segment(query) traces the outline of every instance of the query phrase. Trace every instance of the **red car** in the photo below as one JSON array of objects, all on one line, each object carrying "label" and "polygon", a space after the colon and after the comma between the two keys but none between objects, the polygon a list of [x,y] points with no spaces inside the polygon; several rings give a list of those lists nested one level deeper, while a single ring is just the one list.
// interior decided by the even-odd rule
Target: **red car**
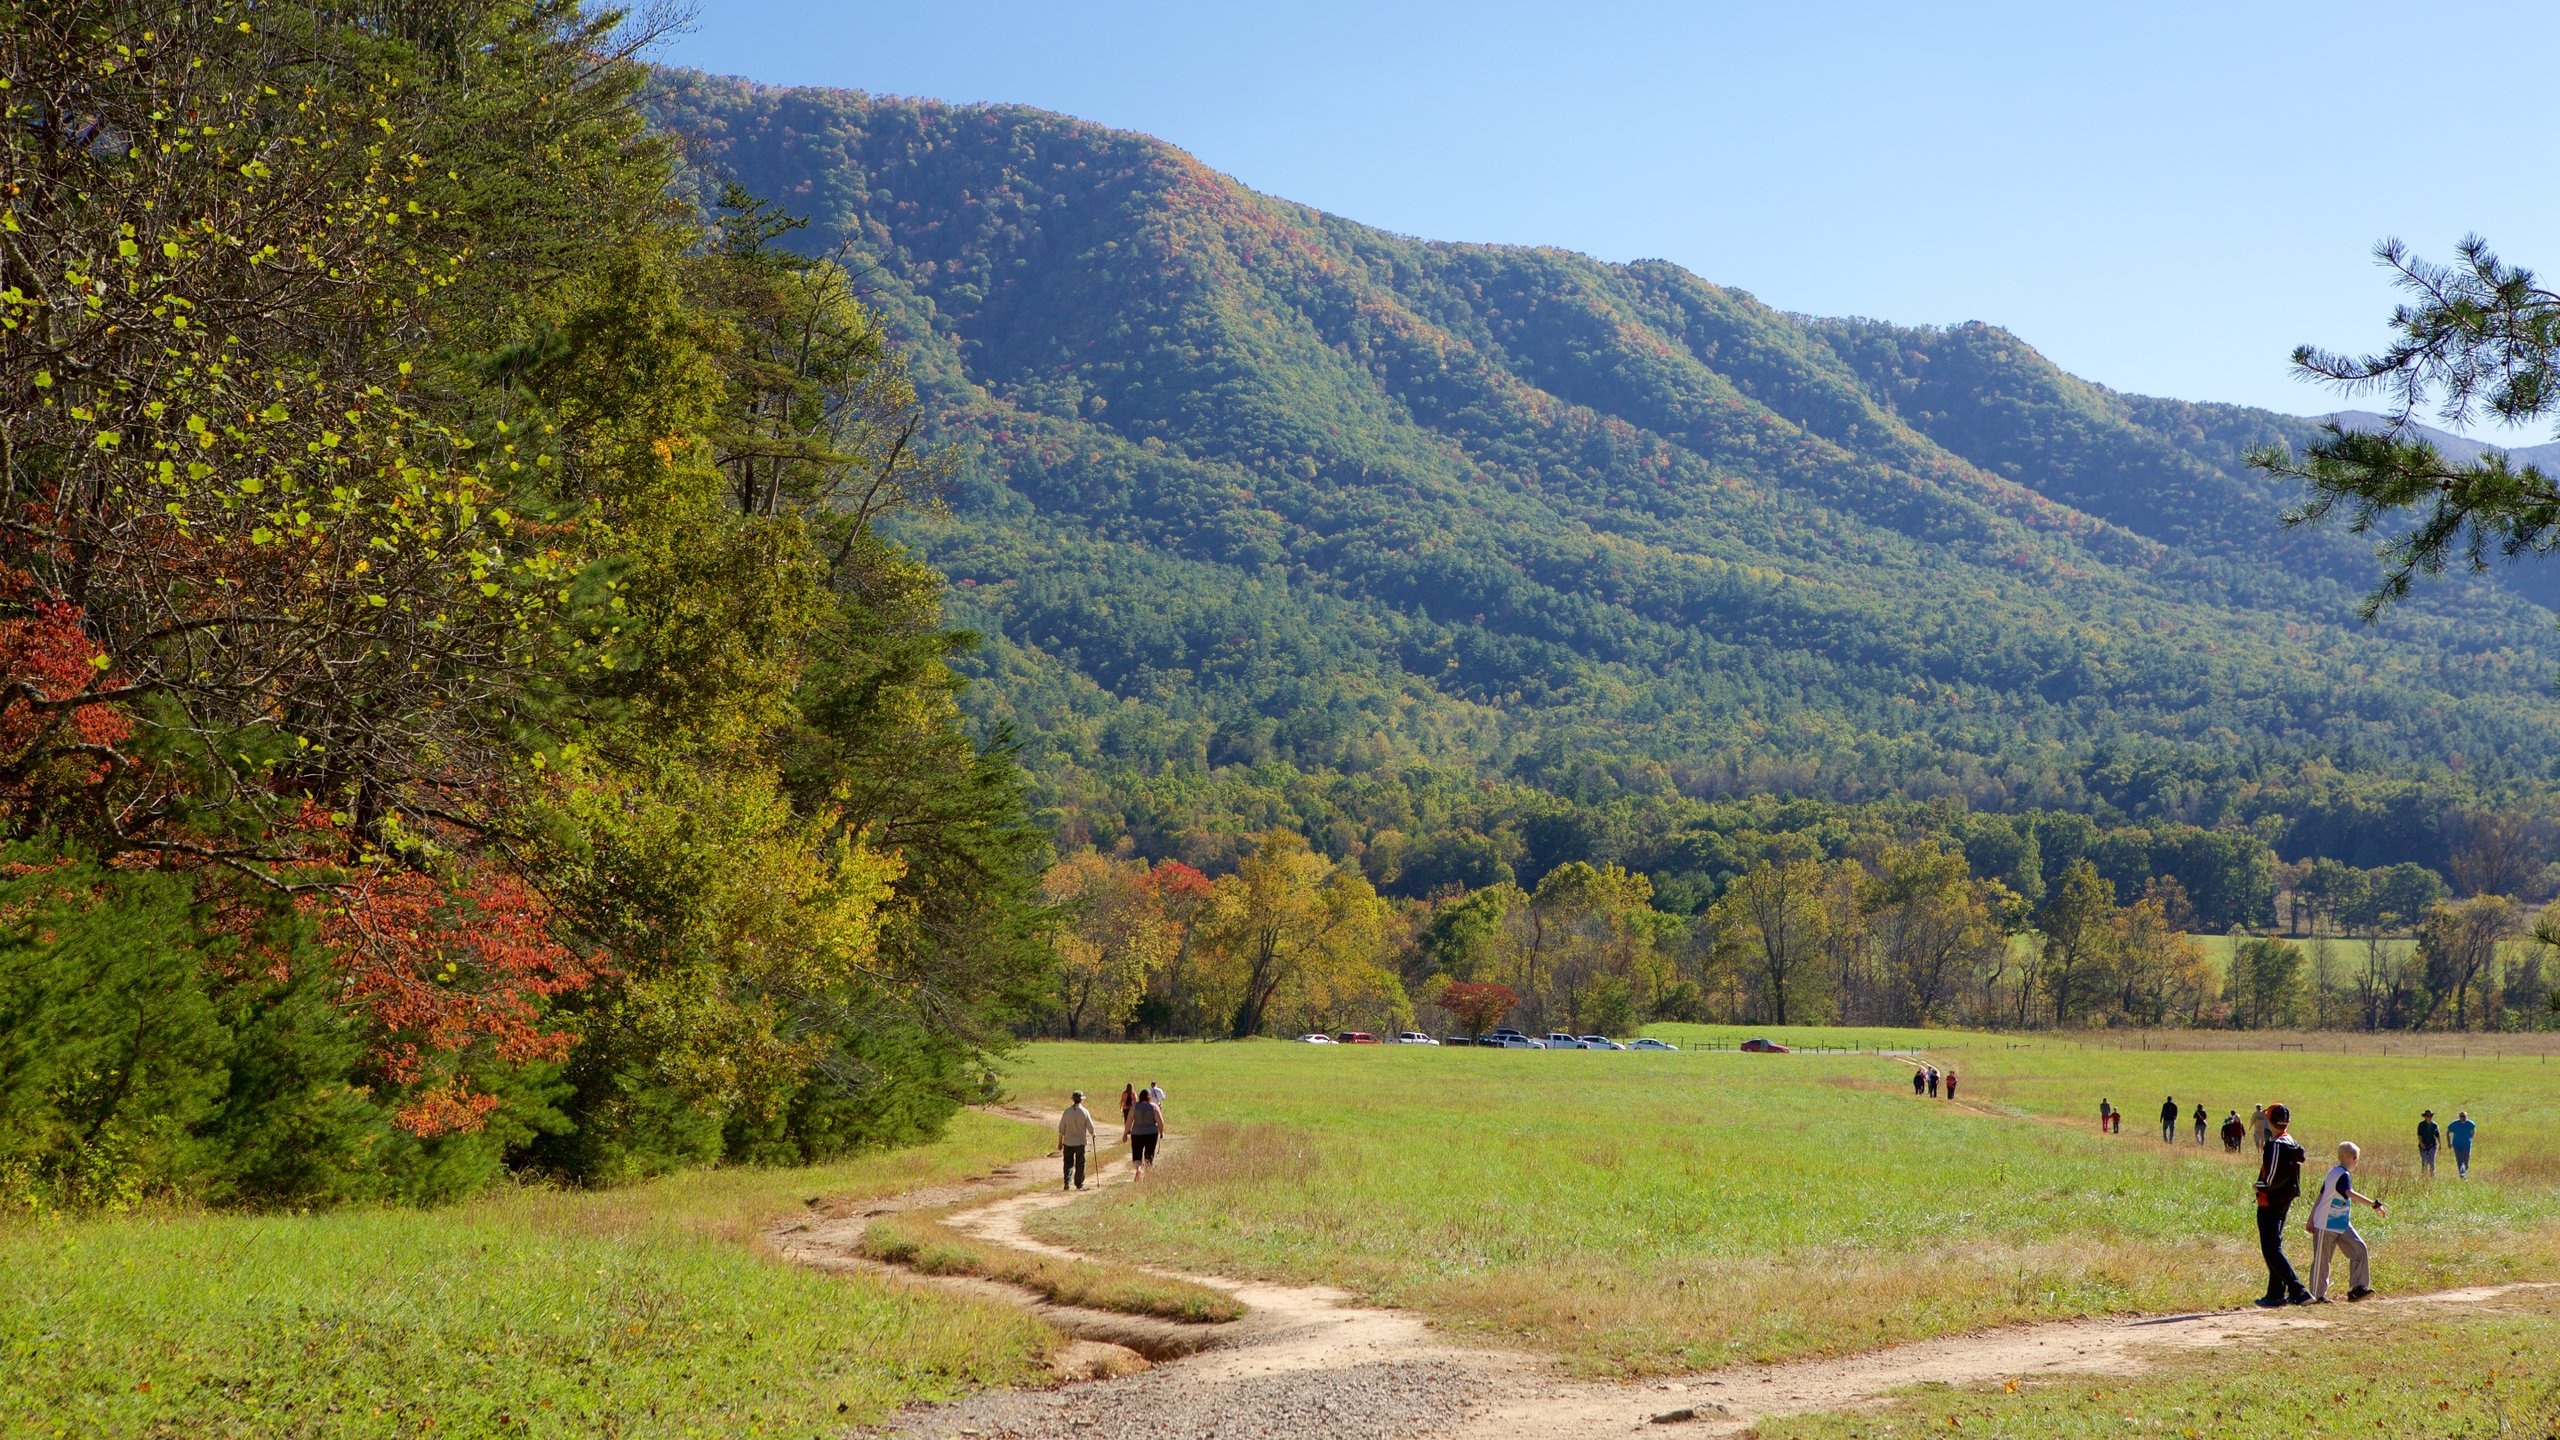
[{"label": "red car", "polygon": [[1380,1043],[1370,1032],[1347,1031],[1336,1034],[1336,1044],[1376,1044]]},{"label": "red car", "polygon": [[1780,1054],[1791,1053],[1790,1047],[1762,1038],[1755,1038],[1742,1042],[1738,1049],[1747,1053],[1765,1053]]}]

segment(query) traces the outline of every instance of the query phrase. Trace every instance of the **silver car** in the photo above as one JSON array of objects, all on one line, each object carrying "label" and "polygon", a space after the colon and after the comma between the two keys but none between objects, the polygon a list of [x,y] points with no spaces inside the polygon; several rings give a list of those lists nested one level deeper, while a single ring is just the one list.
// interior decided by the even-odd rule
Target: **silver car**
[{"label": "silver car", "polygon": [[1498,1038],[1496,1042],[1500,1048],[1511,1049],[1526,1049],[1539,1050],[1548,1048],[1544,1042],[1521,1035],[1515,1034]]},{"label": "silver car", "polygon": [[1583,1048],[1593,1050],[1624,1051],[1629,1047],[1599,1035],[1580,1036],[1580,1042]]},{"label": "silver car", "polygon": [[1583,1041],[1578,1037],[1562,1032],[1551,1032],[1544,1039],[1544,1048],[1550,1050],[1581,1049],[1586,1048]]}]

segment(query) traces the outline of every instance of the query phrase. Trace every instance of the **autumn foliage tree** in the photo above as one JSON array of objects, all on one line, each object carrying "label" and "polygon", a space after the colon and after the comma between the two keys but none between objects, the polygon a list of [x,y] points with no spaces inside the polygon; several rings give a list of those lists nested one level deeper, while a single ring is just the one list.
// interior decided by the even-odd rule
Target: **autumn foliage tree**
[{"label": "autumn foliage tree", "polygon": [[[938,483],[912,385],[840,271],[765,253],[772,213],[744,199],[707,217],[672,199],[676,157],[634,107],[649,26],[565,0],[407,0],[362,9],[145,3],[0,6],[0,175],[0,836],[28,853],[178,883],[210,1053],[291,1032],[304,1059],[235,1073],[302,1076],[386,1120],[394,1142],[348,1144],[348,1163],[485,1176],[502,1156],[601,1179],[707,1158],[794,1159],[930,1129],[1043,983],[1031,833],[1011,760],[960,730],[935,577],[872,528]],[[126,891],[90,883],[46,903],[116,907]],[[311,1105],[308,1089],[255,1102]]]}]

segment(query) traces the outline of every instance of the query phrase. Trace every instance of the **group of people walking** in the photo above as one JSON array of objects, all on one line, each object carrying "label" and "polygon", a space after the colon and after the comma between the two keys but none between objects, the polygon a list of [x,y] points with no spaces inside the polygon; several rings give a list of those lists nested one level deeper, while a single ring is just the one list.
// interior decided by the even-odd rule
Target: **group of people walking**
[{"label": "group of people walking", "polygon": [[[1134,1178],[1142,1180],[1155,1163],[1159,1142],[1168,1131],[1163,1106],[1165,1091],[1153,1081],[1143,1089],[1126,1084],[1121,1098],[1122,1142],[1129,1145]],[[1062,1189],[1084,1189],[1087,1175],[1087,1152],[1097,1144],[1100,1126],[1085,1104],[1085,1091],[1075,1090],[1057,1125],[1058,1153],[1062,1162]]]},{"label": "group of people walking", "polygon": [[[2211,1120],[2208,1107],[2200,1102],[2194,1106],[2191,1116],[2185,1116],[2174,1097],[2165,1097],[2158,1113],[2163,1143],[2178,1143],[2182,1119],[2191,1122],[2193,1143],[2199,1147],[2207,1144]],[[2240,1121],[2235,1111],[2228,1113],[2218,1132],[2227,1151],[2237,1153],[2251,1130]],[[2098,1106],[2102,1133],[2120,1133],[2123,1111],[2102,1096]],[[2259,1116],[2251,1125],[2262,1123],[2264,1107],[2260,1107]]]},{"label": "group of people walking", "polygon": [[1934,1065],[1923,1064],[1914,1070],[1913,1087],[1915,1096],[1940,1097],[1943,1083],[1943,1098],[1952,1101],[1957,1097],[1958,1075],[1952,1068],[1942,1071]]},{"label": "group of people walking", "polygon": [[[2327,1302],[2333,1261],[2343,1254],[2348,1264],[2348,1301],[2361,1301],[2373,1293],[2369,1244],[2354,1224],[2354,1206],[2367,1205],[2379,1216],[2386,1213],[2382,1200],[2355,1188],[2355,1172],[2362,1156],[2360,1146],[2351,1140],[2338,1143],[2335,1160],[2313,1194],[2306,1226],[2313,1245],[2308,1283],[2304,1282],[2285,1253],[2286,1225],[2293,1205],[2301,1199],[2308,1152],[2290,1133],[2291,1110],[2280,1102],[2255,1107],[2245,1123],[2235,1110],[2228,1111],[2217,1132],[2227,1152],[2238,1154],[2245,1143],[2257,1146],[2261,1158],[2253,1188],[2261,1253],[2268,1271],[2267,1292],[2255,1303],[2267,1307]],[[2463,1110],[2452,1124],[2439,1127],[2431,1109],[2423,1111],[2417,1129],[2421,1172],[2433,1178],[2440,1142],[2452,1146],[2458,1177],[2467,1178],[2477,1126]],[[2208,1144],[2209,1109],[2200,1102],[2188,1113],[2173,1096],[2164,1097],[2159,1113],[2163,1143],[2179,1143],[2182,1123],[2190,1125],[2193,1144]],[[2120,1133],[2123,1112],[2103,1096],[2098,1104],[2102,1133]]]}]

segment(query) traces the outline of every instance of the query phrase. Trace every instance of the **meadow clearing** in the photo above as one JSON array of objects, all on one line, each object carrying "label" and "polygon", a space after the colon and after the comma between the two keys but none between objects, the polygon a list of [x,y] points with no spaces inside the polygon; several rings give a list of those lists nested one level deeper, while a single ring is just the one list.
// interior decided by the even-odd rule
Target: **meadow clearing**
[{"label": "meadow clearing", "polygon": [[998,1117],[964,1112],[941,1144],[808,1169],[699,1171],[610,1192],[524,1189],[441,1210],[364,1209],[309,1216],[165,1213],[0,1228],[0,1436],[94,1437],[689,1436],[795,1435],[878,1418],[907,1401],[1036,1377],[1057,1340],[1046,1326],[1013,1309],[791,1266],[758,1251],[757,1236],[811,1198],[885,1195],[971,1174],[1046,1148],[1036,1130]]},{"label": "meadow clearing", "polygon": [[[2235,1305],[2260,1290],[2246,1161],[2188,1143],[2162,1145],[2152,1118],[2164,1094],[2246,1114],[2252,1099],[2290,1099],[2317,1158],[2340,1138],[2359,1138],[2393,1207],[2377,1233],[2380,1285],[2403,1292],[2560,1272],[2560,1069],[2530,1055],[2494,1059],[2199,1050],[2125,1051],[2061,1039],[1926,1032],[1803,1030],[1776,1038],[1919,1048],[1964,1074],[1964,1106],[1912,1098],[1902,1062],[1873,1054],[1565,1053],[1279,1044],[1028,1047],[1011,1081],[1025,1104],[1157,1080],[1190,1147],[1146,1186],[1041,1217],[1035,1229],[1096,1254],[1202,1272],[1335,1285],[1428,1315],[1453,1333],[1556,1353],[1584,1374],[1640,1375],[1856,1349],[2022,1320]],[[2484,1128],[2473,1181],[2412,1182],[2417,1111],[2469,1106]],[[2100,1136],[2094,1110],[2103,1093],[2133,1113],[2121,1135]],[[1749,1029],[1661,1026],[1684,1043],[1740,1039]]]}]

